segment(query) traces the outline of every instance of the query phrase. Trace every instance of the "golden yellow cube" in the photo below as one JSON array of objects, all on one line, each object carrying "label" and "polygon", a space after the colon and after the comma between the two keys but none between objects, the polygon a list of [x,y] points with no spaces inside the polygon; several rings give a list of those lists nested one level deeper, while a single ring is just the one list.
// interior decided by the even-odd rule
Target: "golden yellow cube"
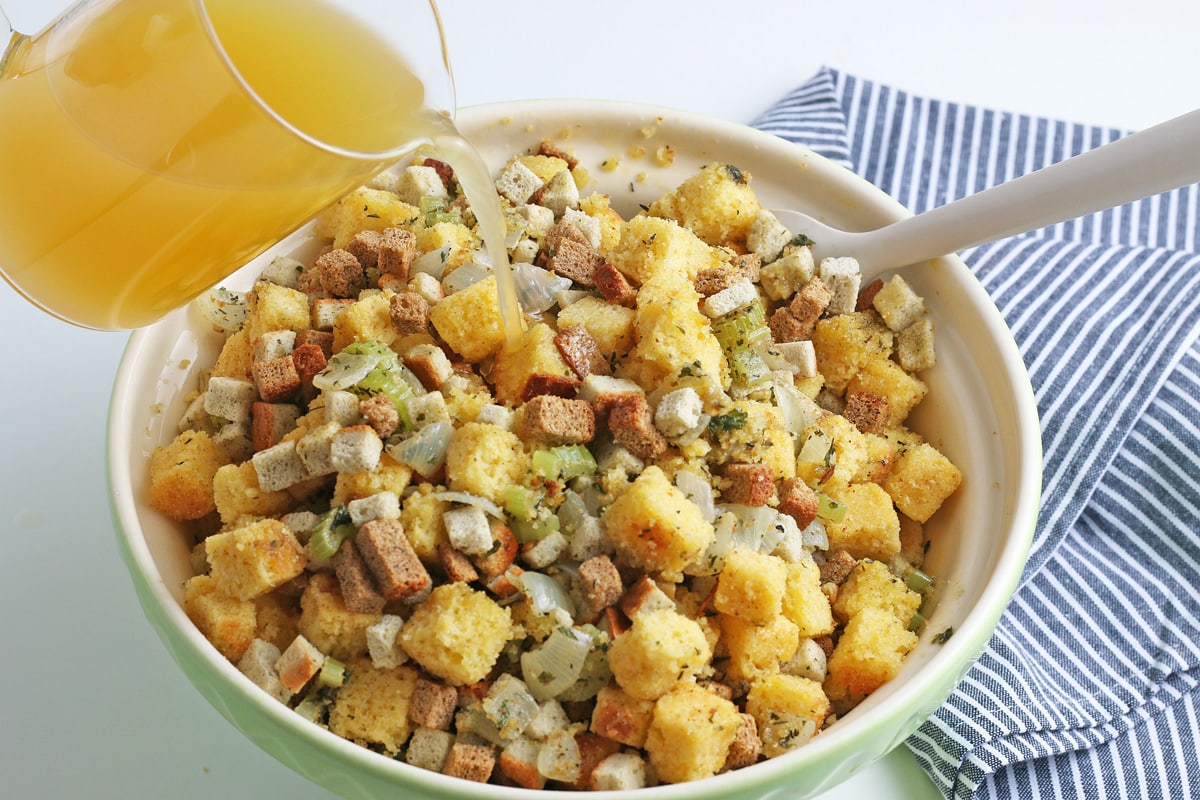
[{"label": "golden yellow cube", "polygon": [[525,401],[524,392],[531,375],[549,375],[575,381],[575,375],[567,365],[554,342],[555,331],[545,323],[538,323],[528,329],[515,346],[503,348],[497,355],[492,373],[496,400],[514,407]]},{"label": "golden yellow cube", "polygon": [[331,731],[348,740],[363,746],[379,750],[387,756],[395,756],[408,738],[414,726],[408,717],[409,706],[419,678],[418,670],[406,665],[388,669],[376,669],[368,658],[361,658],[348,665],[348,679],[339,690],[330,708],[328,726]]},{"label": "golden yellow cube", "polygon": [[895,460],[883,486],[900,510],[907,516],[919,522],[925,523],[957,489],[963,479],[960,470],[932,445],[923,443],[904,450]]},{"label": "golden yellow cube", "polygon": [[722,644],[728,654],[727,677],[733,680],[754,680],[768,674],[777,672],[782,664],[792,658],[798,648],[800,639],[797,626],[787,617],[780,615],[763,625],[758,625],[734,616],[722,614],[718,617]]},{"label": "golden yellow cube", "polygon": [[622,491],[603,513],[601,524],[620,556],[634,567],[670,576],[681,573],[683,568],[708,547],[714,535],[713,526],[704,517],[698,505],[689,500],[684,493],[668,481],[662,470],[655,466],[649,466]]},{"label": "golden yellow cube", "polygon": [[814,561],[787,563],[787,583],[782,605],[782,614],[796,625],[800,638],[812,638],[832,633],[834,626],[832,611],[828,598],[821,590],[820,569]]},{"label": "golden yellow cube", "polygon": [[741,725],[738,709],[733,703],[694,683],[681,683],[655,703],[654,714],[645,744],[650,763],[663,781],[674,783],[702,779],[716,774],[724,765],[729,748]]},{"label": "golden yellow cube", "polygon": [[500,606],[485,593],[472,589],[462,582],[438,585],[409,617],[400,634],[401,646],[426,671],[455,686],[470,684],[486,678],[512,634],[511,616],[509,610]]},{"label": "golden yellow cube", "polygon": [[783,561],[779,558],[750,549],[738,548],[727,555],[720,573],[712,607],[721,613],[735,616],[756,625],[763,625],[780,615],[787,581],[787,570]]},{"label": "golden yellow cube", "polygon": [[379,621],[379,615],[352,611],[346,607],[336,577],[330,572],[320,571],[312,575],[301,596],[300,632],[315,646],[324,653],[347,663],[367,653],[366,629]]},{"label": "golden yellow cube", "polygon": [[747,696],[746,711],[754,717],[763,743],[763,753],[769,757],[774,757],[790,751],[803,744],[820,730],[830,710],[830,703],[820,683],[807,678],[778,673],[763,677],[752,684]]},{"label": "golden yellow cube", "polygon": [[846,388],[848,392],[866,392],[886,398],[888,402],[889,418],[888,424],[894,426],[902,424],[911,411],[928,393],[928,388],[924,382],[906,372],[895,362],[886,358],[878,358],[865,362]]},{"label": "golden yellow cube", "polygon": [[530,458],[519,438],[511,432],[490,424],[475,422],[466,424],[455,430],[446,454],[446,479],[451,490],[468,492],[488,499],[496,503],[503,503],[505,493],[510,486],[521,484],[529,469]]},{"label": "golden yellow cube", "polygon": [[497,292],[496,276],[490,276],[466,288],[449,295],[430,309],[430,320],[440,336],[453,350],[469,362],[475,363],[498,351],[504,346],[506,339]]},{"label": "golden yellow cube", "polygon": [[213,578],[208,575],[198,575],[188,580],[184,585],[183,608],[188,617],[225,658],[236,663],[249,647],[256,634],[256,615],[254,602],[236,598],[219,590]]},{"label": "golden yellow cube", "polygon": [[170,444],[155,449],[150,459],[150,502],[153,507],[173,519],[182,520],[198,519],[214,511],[216,507],[213,491],[213,478],[226,461],[220,450],[208,435],[202,432],[189,431],[179,434]]},{"label": "golden yellow cube", "polygon": [[609,648],[608,658],[616,683],[631,697],[646,700],[655,700],[667,692],[678,682],[692,679],[708,666],[711,656],[708,641],[698,622],[666,608],[646,611],[635,616],[630,628],[615,638]]},{"label": "golden yellow cube", "polygon": [[831,390],[838,393],[844,392],[850,381],[867,362],[881,358],[887,358],[893,349],[894,335],[872,312],[844,313],[822,319],[816,324],[812,337],[819,372],[824,376],[826,386]]},{"label": "golden yellow cube", "polygon": [[888,611],[875,608],[864,608],[847,623],[829,660],[825,689],[828,695],[843,711],[855,705],[898,674],[904,657],[917,643],[917,635],[907,630],[906,622],[901,621]]},{"label": "golden yellow cube", "polygon": [[212,576],[219,591],[241,600],[251,600],[302,574],[308,560],[306,551],[286,525],[276,519],[264,519],[253,523],[209,536],[205,541],[205,548]]},{"label": "golden yellow cube", "polygon": [[900,551],[899,520],[891,498],[883,488],[872,482],[828,489],[829,496],[846,507],[845,515],[840,521],[826,520],[825,524],[830,550],[845,549],[856,558],[871,558],[888,561]]},{"label": "golden yellow cube", "polygon": [[751,186],[749,173],[734,166],[721,163],[710,163],[681,183],[674,191],[662,196],[650,206],[649,213],[676,220],[710,245],[744,245],[750,226],[760,211],[761,205]]},{"label": "golden yellow cube", "polygon": [[375,293],[366,296],[351,305],[338,315],[333,324],[333,348],[336,353],[354,342],[372,340],[390,345],[397,339],[398,333],[391,320],[390,307],[390,293]]}]

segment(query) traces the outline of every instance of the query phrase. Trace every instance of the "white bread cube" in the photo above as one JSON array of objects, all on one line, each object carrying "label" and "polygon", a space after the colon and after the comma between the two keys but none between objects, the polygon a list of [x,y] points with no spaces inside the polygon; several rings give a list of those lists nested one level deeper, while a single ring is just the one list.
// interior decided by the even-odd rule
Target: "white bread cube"
[{"label": "white bread cube", "polygon": [[268,332],[260,335],[254,344],[253,353],[253,358],[255,362],[267,361],[286,356],[291,354],[295,346],[296,332],[291,330],[281,330]]},{"label": "white bread cube", "polygon": [[300,276],[304,271],[304,267],[301,262],[293,258],[285,256],[275,256],[260,274],[259,279],[282,286],[293,289],[297,288]]},{"label": "white bread cube", "polygon": [[826,309],[826,313],[830,315],[850,313],[855,311],[861,283],[861,273],[858,261],[851,257],[830,257],[822,260],[819,269],[819,276],[833,294],[832,298]]},{"label": "white bread cube", "polygon": [[748,249],[761,257],[763,264],[768,264],[778,259],[784,248],[794,236],[778,219],[772,212],[766,209],[761,209],[747,231],[746,242]]},{"label": "white bread cube", "polygon": [[322,393],[324,404],[326,421],[341,426],[352,426],[360,424],[364,421],[359,409],[360,398],[352,392],[340,390],[327,390]]},{"label": "white bread cube", "polygon": [[427,166],[413,165],[405,168],[398,177],[394,191],[404,203],[414,206],[419,206],[422,198],[431,197],[442,199],[448,199],[449,195],[446,187],[436,169]]},{"label": "white bread cube", "polygon": [[364,472],[374,470],[379,462],[383,448],[383,443],[374,429],[366,425],[357,425],[340,429],[333,437],[330,450],[330,460],[336,471],[342,473]]},{"label": "white bread cube", "polygon": [[511,430],[513,425],[515,415],[512,410],[500,405],[492,403],[489,403],[482,406],[479,410],[476,419],[477,422],[489,424],[499,427],[505,430]]},{"label": "white bread cube", "polygon": [[207,390],[204,394],[204,408],[207,413],[234,422],[249,422],[251,415],[251,406],[258,398],[258,391],[254,382],[219,376],[209,378]]},{"label": "white bread cube", "polygon": [[501,173],[495,183],[497,191],[516,206],[524,205],[533,194],[545,185],[541,178],[521,162],[514,160]]},{"label": "white bread cube", "polygon": [[703,403],[698,393],[691,387],[685,387],[670,392],[662,397],[655,411],[654,422],[659,431],[669,438],[679,437],[699,427],[703,410]]},{"label": "white bread cube", "polygon": [[750,280],[743,278],[730,286],[707,297],[702,304],[703,313],[712,318],[718,318],[749,305],[758,299],[757,289]]},{"label": "white bread cube", "polygon": [[591,249],[598,250],[602,242],[600,220],[586,213],[575,208],[566,208],[562,215],[563,220],[573,225],[584,237]]},{"label": "white bread cube", "polygon": [[547,234],[555,222],[554,212],[545,206],[533,204],[525,204],[517,207],[516,211],[525,221],[525,230],[528,235],[539,239]]},{"label": "white bread cube", "polygon": [[296,440],[286,440],[267,449],[255,453],[251,459],[261,489],[268,492],[281,490],[300,482],[310,477],[297,450]]},{"label": "white bread cube", "polygon": [[394,492],[385,490],[360,498],[351,501],[346,505],[354,526],[360,526],[369,521],[377,519],[399,519],[401,512],[401,505],[398,495]]},{"label": "white bread cube", "polygon": [[776,260],[760,269],[759,279],[760,285],[767,296],[776,301],[783,301],[795,294],[813,277],[815,266],[810,247],[793,246],[785,249],[784,253]]},{"label": "white bread cube", "polygon": [[572,174],[569,170],[562,170],[554,175],[545,186],[540,196],[540,204],[552,210],[557,218],[563,217],[567,209],[579,207],[580,195],[578,187]]},{"label": "white bread cube", "polygon": [[275,670],[274,665],[282,654],[276,645],[261,639],[255,638],[237,663],[237,668],[253,682],[279,702],[287,703],[293,694],[284,686]]},{"label": "white bread cube", "polygon": [[468,555],[485,555],[492,546],[492,536],[489,522],[484,511],[473,506],[447,510],[443,515],[443,523],[451,545],[457,550]]},{"label": "white bread cube", "polygon": [[403,618],[393,614],[383,614],[379,621],[366,628],[366,638],[369,655],[374,666],[378,669],[391,669],[406,663],[409,659],[408,654],[398,645],[398,636],[404,624]]},{"label": "white bread cube", "polygon": [[332,445],[334,438],[342,428],[337,422],[329,422],[314,429],[302,437],[297,443],[297,452],[311,478],[330,474],[337,471],[332,459]]}]

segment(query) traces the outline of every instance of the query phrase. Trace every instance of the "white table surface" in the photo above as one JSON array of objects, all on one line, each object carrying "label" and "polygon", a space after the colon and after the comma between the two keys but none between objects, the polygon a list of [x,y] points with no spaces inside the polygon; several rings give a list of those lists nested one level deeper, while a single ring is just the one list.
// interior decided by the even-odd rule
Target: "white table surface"
[{"label": "white table surface", "polygon": [[[747,122],[824,64],[929,96],[1133,129],[1200,107],[1200,52],[1193,39],[1200,26],[1200,4],[1184,0],[1062,2],[1010,0],[1006,3],[872,0],[688,2],[550,0],[442,1],[442,10],[462,105],[531,97],[598,97],[654,103]],[[0,796],[27,798],[324,798],[330,795],[276,763],[230,727],[189,685],[145,622],[117,552],[104,487],[104,434],[107,400],[126,334],[83,331],[58,323],[29,307],[0,282],[0,466],[4,501],[0,508],[0,721]],[[904,747],[830,792],[824,798],[930,798],[939,796]],[[63,0],[0,0],[17,29],[35,31],[65,7]],[[496,59],[519,41],[526,49],[508,64]]]}]

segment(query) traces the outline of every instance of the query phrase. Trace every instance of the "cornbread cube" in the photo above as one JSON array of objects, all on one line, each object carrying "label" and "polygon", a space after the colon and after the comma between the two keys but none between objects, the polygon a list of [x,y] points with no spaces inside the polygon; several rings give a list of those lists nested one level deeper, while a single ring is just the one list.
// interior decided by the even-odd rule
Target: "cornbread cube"
[{"label": "cornbread cube", "polygon": [[883,488],[895,503],[897,508],[907,516],[923,524],[940,508],[944,501],[956,491],[962,480],[961,472],[953,463],[929,443],[922,443],[902,451],[893,462],[891,469],[883,483]]},{"label": "cornbread cube", "polygon": [[685,180],[673,191],[662,196],[651,205],[648,213],[677,221],[710,245],[745,245],[751,226],[760,213],[761,205],[750,184],[751,177],[749,173],[732,165],[720,163],[710,163]]},{"label": "cornbread cube", "polygon": [[714,444],[714,452],[711,460],[723,463],[752,463],[766,465],[771,469],[773,480],[783,480],[795,477],[797,464],[793,439],[785,426],[783,417],[778,407],[771,403],[751,400],[737,400],[727,413],[744,414],[744,424],[732,430],[720,432]]},{"label": "cornbread cube", "polygon": [[452,685],[459,686],[476,682],[486,677],[512,634],[511,615],[509,610],[498,605],[489,596],[462,583],[451,583],[435,587],[429,597],[417,606],[401,632],[401,645],[424,670]]},{"label": "cornbread cube", "polygon": [[445,270],[442,277],[471,260],[480,243],[478,238],[465,224],[450,222],[440,222],[425,229],[418,234],[416,243],[419,250],[423,253],[443,252],[442,262]]},{"label": "cornbread cube", "polygon": [[344,472],[337,474],[332,501],[334,505],[350,504],[357,500],[374,496],[381,493],[389,493],[398,496],[402,495],[412,479],[412,470],[408,466],[397,461],[387,454],[383,453],[374,469],[368,471]]},{"label": "cornbread cube", "polygon": [[216,507],[213,490],[213,481],[217,472],[225,463],[222,453],[206,433],[189,431],[180,434],[168,445],[156,448],[150,459],[150,502],[153,507],[173,519],[180,520],[198,519],[214,511]]},{"label": "cornbread cube", "polygon": [[333,347],[336,352],[355,342],[373,340],[389,345],[397,339],[398,332],[392,322],[390,296],[387,292],[368,295],[350,305],[334,319],[332,329],[334,338]]},{"label": "cornbread cube", "polygon": [[407,740],[413,728],[408,715],[408,709],[419,673],[409,665],[387,670],[379,670],[366,658],[359,658],[350,665],[349,676],[330,706],[328,726],[331,731],[344,738],[394,757]]},{"label": "cornbread cube", "polygon": [[692,679],[706,668],[711,658],[711,647],[699,623],[673,610],[655,610],[638,614],[628,629],[613,640],[608,651],[609,663],[618,686],[633,698],[655,701],[679,682]]},{"label": "cornbread cube", "polygon": [[821,590],[822,577],[820,569],[814,561],[790,563],[786,565],[787,576],[786,587],[782,605],[782,614],[797,626],[799,636],[806,639],[833,633],[834,623],[832,612],[828,598]]},{"label": "cornbread cube", "polygon": [[713,608],[722,613],[729,614],[758,625],[764,625],[780,614],[786,585],[787,571],[785,563],[776,557],[745,548],[738,548],[729,553],[725,558],[713,600]]},{"label": "cornbread cube", "polygon": [[359,657],[368,654],[367,630],[381,619],[379,614],[352,611],[346,605],[336,578],[327,571],[313,573],[301,596],[300,632],[323,652],[348,664]]},{"label": "cornbread cube", "polygon": [[546,323],[539,323],[527,329],[515,346],[505,347],[496,355],[492,376],[494,380],[495,397],[498,402],[516,406],[525,401],[533,376],[544,375],[568,378],[577,383],[572,370],[568,367],[555,343],[555,331]]},{"label": "cornbread cube", "polygon": [[677,378],[682,367],[689,364],[689,371],[715,391],[726,368],[723,351],[711,328],[709,320],[697,307],[699,296],[692,285],[674,286],[657,280],[643,286],[638,297],[636,315],[637,342],[619,371],[619,375],[632,380],[644,387],[656,387]]},{"label": "cornbread cube", "polygon": [[908,588],[904,581],[892,572],[885,563],[872,560],[861,560],[841,585],[833,609],[841,620],[848,620],[866,608],[876,608],[887,611],[907,625],[920,606],[922,598],[920,594]]},{"label": "cornbread cube", "polygon": [[277,284],[261,280],[256,282],[252,291],[247,294],[247,317],[245,328],[251,346],[256,339],[264,334],[280,330],[302,331],[312,328],[309,297],[301,291]]},{"label": "cornbread cube", "polygon": [[681,683],[655,702],[653,719],[646,739],[645,748],[650,762],[662,780],[673,783],[705,778],[716,774],[724,765],[729,748],[741,726],[739,711],[733,703],[693,683]]},{"label": "cornbread cube", "polygon": [[454,742],[454,735],[446,731],[422,727],[417,727],[410,736],[405,753],[405,761],[410,764],[430,771],[441,772]]},{"label": "cornbread cube", "polygon": [[299,607],[292,597],[283,592],[277,591],[256,598],[254,602],[256,615],[256,637],[272,643],[280,652],[298,635]]},{"label": "cornbread cube", "polygon": [[[572,303],[561,311],[557,321],[561,331],[576,326],[582,327],[595,341],[599,352],[613,356],[623,356],[634,344],[636,336],[635,313],[633,308],[609,302],[593,296],[587,295]],[[601,374],[608,374],[607,366]]]},{"label": "cornbread cube", "polygon": [[210,372],[210,376],[233,378],[245,380],[249,374],[253,360],[253,342],[250,338],[247,330],[243,328],[227,337]]},{"label": "cornbread cube", "polygon": [[256,637],[237,662],[238,670],[279,702],[288,703],[293,692],[284,686],[275,670],[274,665],[281,655],[278,646]]},{"label": "cornbread cube", "polygon": [[826,387],[839,394],[845,390],[850,381],[867,362],[889,357],[895,336],[872,312],[856,312],[829,317],[821,320],[816,324],[812,337],[820,373],[824,376]]},{"label": "cornbread cube", "polygon": [[279,520],[265,519],[210,536],[204,542],[212,576],[219,591],[241,600],[251,600],[300,575],[307,563],[306,551],[288,528]]},{"label": "cornbread cube", "polygon": [[773,618],[762,626],[731,615],[722,614],[718,617],[720,626],[721,642],[728,654],[726,677],[736,681],[754,679],[778,671],[781,665],[793,656],[799,644],[797,625],[782,615]]},{"label": "cornbread cube", "polygon": [[908,374],[896,362],[886,358],[876,358],[863,363],[860,369],[847,385],[847,396],[856,393],[870,393],[886,399],[889,414],[887,424],[893,426],[902,424],[912,409],[924,399],[928,392],[928,387],[923,381]]},{"label": "cornbread cube", "polygon": [[332,238],[334,248],[345,248],[355,235],[366,230],[381,232],[388,228],[395,227],[414,229],[422,223],[423,217],[419,208],[402,201],[394,194],[388,191],[363,187],[348,194],[321,215],[318,221],[318,233]]},{"label": "cornbread cube", "polygon": [[763,753],[770,759],[803,744],[821,729],[830,710],[830,703],[820,683],[810,679],[775,672],[752,683],[746,699],[746,712],[755,718],[763,746]]},{"label": "cornbread cube", "polygon": [[915,322],[899,332],[896,338],[896,357],[898,362],[907,372],[914,373],[929,369],[936,365],[936,355],[932,322],[926,317],[922,317]]},{"label": "cornbread cube", "polygon": [[886,325],[895,332],[903,331],[917,321],[925,312],[924,301],[911,287],[901,275],[893,275],[875,294],[872,300],[872,305],[879,313]]},{"label": "cornbread cube", "polygon": [[722,262],[719,253],[694,233],[673,220],[655,216],[637,215],[623,224],[619,241],[608,254],[608,261],[635,284],[642,285],[657,276],[665,286],[692,285],[700,272],[705,269],[721,267]]},{"label": "cornbread cube", "polygon": [[419,558],[426,564],[437,563],[439,546],[448,541],[442,515],[451,507],[449,503],[434,496],[433,487],[428,484],[423,484],[404,500],[400,519],[405,531]]},{"label": "cornbread cube", "polygon": [[249,600],[242,600],[220,590],[215,580],[210,575],[198,575],[191,578],[184,584],[183,607],[186,614],[202,633],[224,657],[235,663],[241,659],[255,638],[256,628],[255,604]]},{"label": "cornbread cube", "polygon": [[710,544],[714,534],[712,524],[705,520],[699,506],[689,500],[685,494],[671,483],[659,467],[650,465],[602,512],[601,524],[620,557],[632,566],[654,572],[677,574]]},{"label": "cornbread cube", "polygon": [[805,453],[804,444],[813,436],[823,437],[833,449],[832,476],[826,474],[829,469],[824,456],[817,462],[797,460],[797,475],[813,485],[823,481],[827,482],[831,480],[839,484],[848,484],[870,459],[867,437],[844,417],[836,414],[827,414],[801,433],[801,454]]},{"label": "cornbread cube", "polygon": [[605,686],[597,695],[590,722],[590,730],[599,735],[632,747],[643,748],[653,716],[655,704],[652,700],[635,698],[616,686]]},{"label": "cornbread cube", "polygon": [[496,276],[490,276],[464,289],[449,295],[430,309],[430,321],[440,337],[457,353],[467,361],[475,363],[500,350],[505,344],[505,333],[497,293]]},{"label": "cornbread cube", "polygon": [[839,487],[831,487],[827,493],[832,499],[846,506],[846,512],[841,521],[826,520],[826,530],[831,550],[844,549],[856,558],[872,558],[886,562],[898,553],[900,548],[899,531],[899,520],[891,498],[885,490],[876,484],[865,483]]},{"label": "cornbread cube", "polygon": [[463,425],[455,430],[446,454],[446,471],[447,483],[452,490],[473,493],[498,503],[503,503],[503,496],[508,487],[521,483],[529,467],[529,458],[520,439],[513,433],[491,425],[476,422]]},{"label": "cornbread cube", "polygon": [[888,610],[870,607],[862,609],[847,622],[828,662],[826,679],[824,686],[829,698],[842,710],[852,707],[898,674],[905,655],[916,645],[918,638],[915,633],[907,630],[907,620],[902,621]]}]

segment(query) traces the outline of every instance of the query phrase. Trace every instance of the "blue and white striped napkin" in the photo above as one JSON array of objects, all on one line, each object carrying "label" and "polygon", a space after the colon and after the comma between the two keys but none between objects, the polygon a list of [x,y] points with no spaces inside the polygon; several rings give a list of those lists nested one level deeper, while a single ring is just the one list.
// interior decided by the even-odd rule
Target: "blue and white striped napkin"
[{"label": "blue and white striped napkin", "polygon": [[[1200,189],[1193,186],[962,253],[1013,331],[1030,373],[1039,409],[1046,462],[1040,523],[1023,581],[986,650],[947,703],[910,738],[908,746],[947,798],[1072,797],[1181,798],[1200,790],[1200,447]],[[1122,132],[927,99],[825,68],[752,123],[766,131],[808,146],[851,169],[918,213],[1121,137]]]}]

